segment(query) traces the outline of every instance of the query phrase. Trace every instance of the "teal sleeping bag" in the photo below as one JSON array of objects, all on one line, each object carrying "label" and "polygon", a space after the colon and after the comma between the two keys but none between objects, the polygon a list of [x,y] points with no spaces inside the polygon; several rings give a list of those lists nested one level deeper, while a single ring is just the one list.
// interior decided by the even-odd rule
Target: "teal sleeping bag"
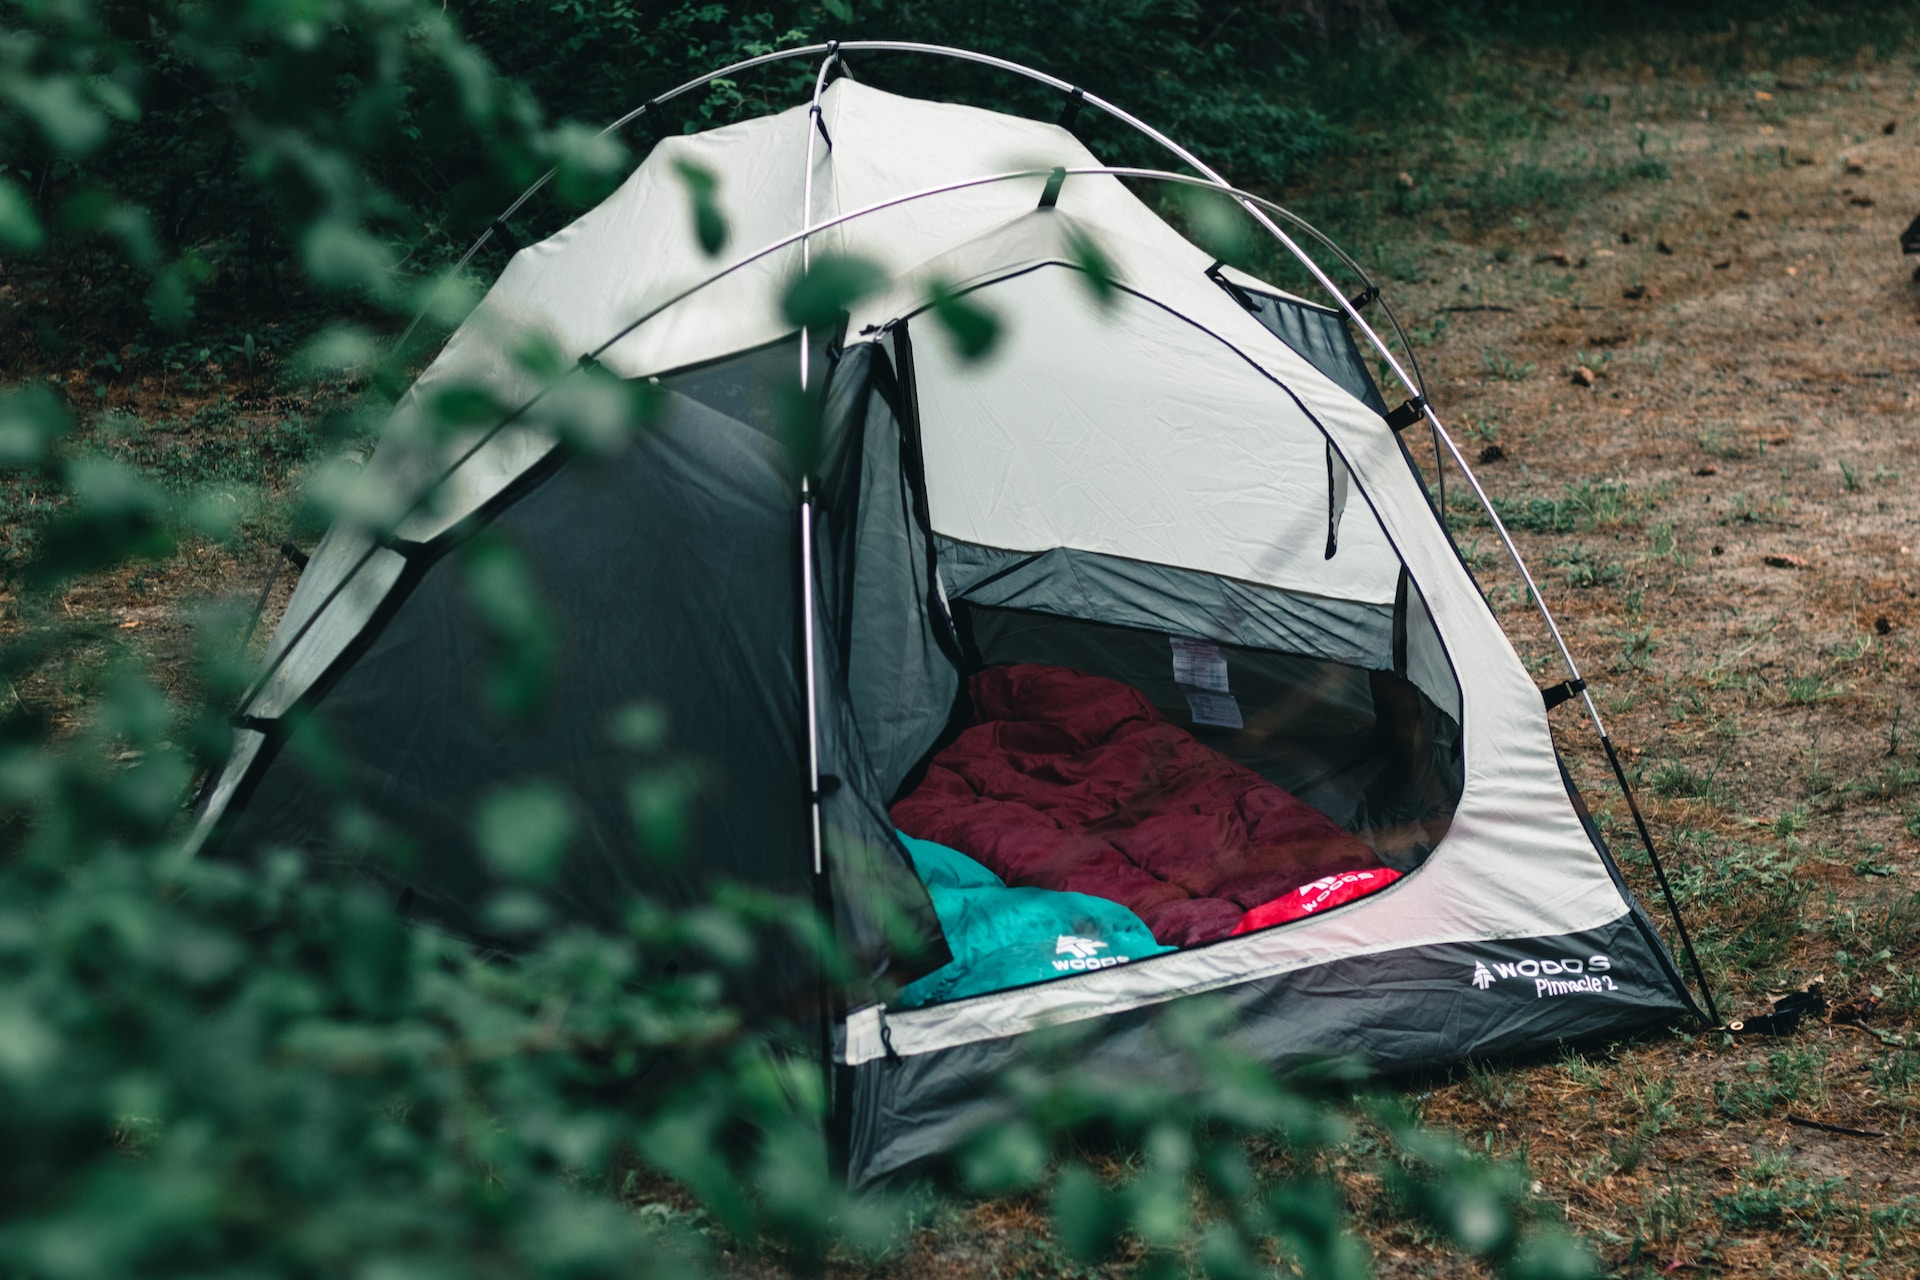
[{"label": "teal sleeping bag", "polygon": [[906,1008],[939,1003],[1123,964],[1174,950],[1158,944],[1142,921],[1124,906],[1096,896],[1033,888],[1008,887],[986,867],[951,848],[898,833],[929,893],[953,957],[952,962],[904,987],[895,1003]]}]

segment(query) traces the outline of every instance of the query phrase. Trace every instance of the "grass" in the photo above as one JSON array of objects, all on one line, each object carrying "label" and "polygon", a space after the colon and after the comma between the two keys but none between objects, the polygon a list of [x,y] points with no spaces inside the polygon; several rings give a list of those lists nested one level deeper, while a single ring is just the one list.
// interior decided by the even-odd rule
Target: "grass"
[{"label": "grass", "polygon": [[[242,412],[225,396],[203,405],[185,417],[148,420],[126,412],[103,413],[75,438],[74,453],[100,455],[119,461],[172,495],[192,495],[218,491],[238,502],[242,511],[271,513],[279,507],[301,468],[318,456],[323,444],[308,417]],[[5,545],[0,547],[0,574],[27,562],[34,553],[47,522],[62,509],[65,494],[50,475],[13,473],[0,477],[0,526],[6,529]]]},{"label": "grass", "polygon": [[1537,533],[1570,533],[1636,527],[1643,518],[1647,505],[1644,499],[1634,494],[1624,485],[1599,482],[1581,482],[1564,485],[1559,497],[1526,497],[1517,501],[1495,502],[1496,510],[1509,529]]}]

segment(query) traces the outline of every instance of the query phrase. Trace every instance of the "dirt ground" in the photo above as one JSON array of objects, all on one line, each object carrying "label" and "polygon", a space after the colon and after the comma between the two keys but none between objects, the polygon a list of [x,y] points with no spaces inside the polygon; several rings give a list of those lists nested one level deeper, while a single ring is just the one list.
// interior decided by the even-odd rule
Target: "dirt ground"
[{"label": "dirt ground", "polygon": [[[1433,400],[1505,513],[1556,499],[1579,513],[1514,531],[1630,770],[1696,933],[1724,1018],[1751,1016],[1773,994],[1821,980],[1832,1002],[1879,1001],[1864,1025],[1812,1024],[1784,1039],[1672,1035],[1598,1056],[1471,1076],[1432,1092],[1426,1118],[1526,1154],[1542,1194],[1625,1273],[1891,1275],[1920,1270],[1920,1179],[1910,1052],[1920,923],[1914,693],[1920,582],[1920,278],[1896,241],[1920,206],[1920,76],[1902,64],[1760,89],[1623,77],[1571,83],[1545,149],[1658,157],[1672,177],[1581,202],[1562,225],[1518,227],[1430,246],[1426,282],[1393,293],[1414,332],[1442,330],[1423,354]],[[1649,910],[1665,914],[1591,726],[1572,702],[1553,712],[1561,745]],[[1521,652],[1547,684],[1567,675],[1485,523],[1464,523],[1460,536]]]},{"label": "dirt ground", "polygon": [[[1551,159],[1573,173],[1592,156],[1658,160],[1670,177],[1576,194],[1557,213],[1512,217],[1490,230],[1453,229],[1442,212],[1405,223],[1405,248],[1423,279],[1389,287],[1426,368],[1431,399],[1505,512],[1623,753],[1692,925],[1724,1017],[1748,1016],[1817,979],[1835,1004],[1864,1001],[1857,1023],[1814,1019],[1790,1036],[1742,1038],[1683,1030],[1608,1050],[1461,1072],[1414,1091],[1426,1121],[1457,1130],[1471,1147],[1526,1157],[1541,1199],[1560,1208],[1618,1275],[1893,1275],[1920,1274],[1920,1051],[1909,1050],[1920,999],[1920,717],[1915,705],[1920,595],[1920,285],[1896,238],[1920,207],[1920,71],[1896,63],[1740,85],[1597,73],[1566,82],[1563,115],[1531,149],[1485,163]],[[931,1222],[889,1272],[930,1278],[1066,1274],[1037,1205],[996,1200]],[[136,577],[77,587],[65,609],[147,632],[162,655],[176,648],[192,599],[257,591],[266,564],[202,546]],[[1447,489],[1463,549],[1542,685],[1567,675],[1456,474]],[[1572,702],[1552,713],[1568,760],[1648,908],[1664,920],[1657,889],[1581,707]],[[1353,1203],[1385,1276],[1475,1274],[1373,1209],[1377,1196],[1356,1178]]]}]

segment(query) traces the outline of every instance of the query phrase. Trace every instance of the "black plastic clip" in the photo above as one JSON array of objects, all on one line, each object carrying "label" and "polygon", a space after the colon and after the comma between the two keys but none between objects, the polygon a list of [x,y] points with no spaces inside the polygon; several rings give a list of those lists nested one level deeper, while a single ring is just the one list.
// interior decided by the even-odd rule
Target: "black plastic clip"
[{"label": "black plastic clip", "polygon": [[653,99],[645,103],[641,109],[641,114],[645,120],[653,141],[657,144],[671,136],[663,116],[661,100]]},{"label": "black plastic clip", "polygon": [[1054,208],[1066,177],[1066,171],[1064,167],[1056,167],[1049,174],[1037,207],[1041,209]]},{"label": "black plastic clip", "polygon": [[497,218],[490,225],[489,229],[493,237],[502,242],[510,253],[517,253],[524,247],[503,218]]},{"label": "black plastic clip", "polygon": [[1403,431],[1420,421],[1427,402],[1423,395],[1416,395],[1387,414],[1385,420],[1390,429],[1397,433]]},{"label": "black plastic clip", "polygon": [[817,103],[810,106],[810,111],[815,125],[830,152],[833,148],[833,140],[824,122],[823,113]]},{"label": "black plastic clip", "polygon": [[1084,102],[1084,91],[1078,87],[1073,87],[1068,92],[1068,99],[1057,120],[1058,126],[1069,131],[1073,129],[1077,121]]},{"label": "black plastic clip", "polygon": [[1216,259],[1203,273],[1212,280],[1230,295],[1243,309],[1258,315],[1261,309],[1249,294],[1225,278],[1222,268],[1224,264],[1222,260]]},{"label": "black plastic clip", "polygon": [[1350,306],[1356,312],[1362,310],[1369,304],[1380,297],[1380,289],[1370,281],[1361,292],[1348,301]]},{"label": "black plastic clip", "polygon": [[1588,686],[1584,678],[1569,679],[1547,687],[1541,691],[1546,711],[1550,711],[1584,692]]},{"label": "black plastic clip", "polygon": [[600,363],[593,353],[589,352],[579,356],[577,360],[578,367],[585,371],[591,371],[600,367]]},{"label": "black plastic clip", "polygon": [[840,789],[843,781],[836,775],[823,773],[819,777],[818,788],[809,793],[809,802],[817,804]]},{"label": "black plastic clip", "polygon": [[290,542],[282,542],[279,549],[282,555],[299,570],[303,570],[308,566],[309,556]]}]

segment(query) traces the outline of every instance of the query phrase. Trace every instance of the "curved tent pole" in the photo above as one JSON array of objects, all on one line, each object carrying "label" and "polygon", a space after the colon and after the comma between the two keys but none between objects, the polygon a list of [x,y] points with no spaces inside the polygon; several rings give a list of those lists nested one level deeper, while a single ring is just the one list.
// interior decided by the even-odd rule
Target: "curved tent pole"
[{"label": "curved tent pole", "polygon": [[[899,41],[871,40],[813,44],[774,51],[727,65],[686,82],[647,101],[605,126],[595,137],[605,137],[617,132],[649,112],[690,92],[737,73],[784,60],[827,54],[845,70],[844,51],[917,53],[973,62],[1029,78],[1079,98],[1138,130],[1212,178],[1215,186],[1226,186],[1220,177],[1166,137],[1108,102],[1044,72],[1004,59],[954,47]],[[1417,358],[1395,314],[1365,268],[1330,237],[1292,211],[1272,204],[1268,212],[1300,229],[1336,257],[1363,284],[1362,297],[1379,299],[1412,367],[1414,379],[1425,389]],[[532,183],[472,242],[453,269],[462,270],[503,225],[556,176],[558,169],[552,167]],[[424,308],[413,317],[394,346],[402,349],[426,315]]]},{"label": "curved tent pole", "polygon": [[[814,496],[811,475],[800,476],[801,624],[807,740],[808,787],[813,873],[824,894],[824,866],[818,714],[816,642],[814,622],[815,598]],[[813,175],[817,137],[825,136],[820,114],[820,101],[831,69],[839,59],[837,47],[831,45],[816,77],[807,128],[800,240],[803,274],[810,266],[813,229]],[[802,327],[799,345],[799,386],[803,395],[810,389],[810,334]]]},{"label": "curved tent pole", "polygon": [[[829,45],[819,44],[780,50],[739,61],[694,79],[645,102],[607,125],[596,134],[596,139],[606,137],[621,130],[648,112],[676,98],[719,79],[766,64],[826,51]],[[547,170],[510,203],[469,246],[452,269],[456,273],[464,269],[474,257],[516,213],[558,174],[557,166]],[[424,308],[415,314],[394,344],[393,351],[402,350],[426,315],[428,309]]]}]

